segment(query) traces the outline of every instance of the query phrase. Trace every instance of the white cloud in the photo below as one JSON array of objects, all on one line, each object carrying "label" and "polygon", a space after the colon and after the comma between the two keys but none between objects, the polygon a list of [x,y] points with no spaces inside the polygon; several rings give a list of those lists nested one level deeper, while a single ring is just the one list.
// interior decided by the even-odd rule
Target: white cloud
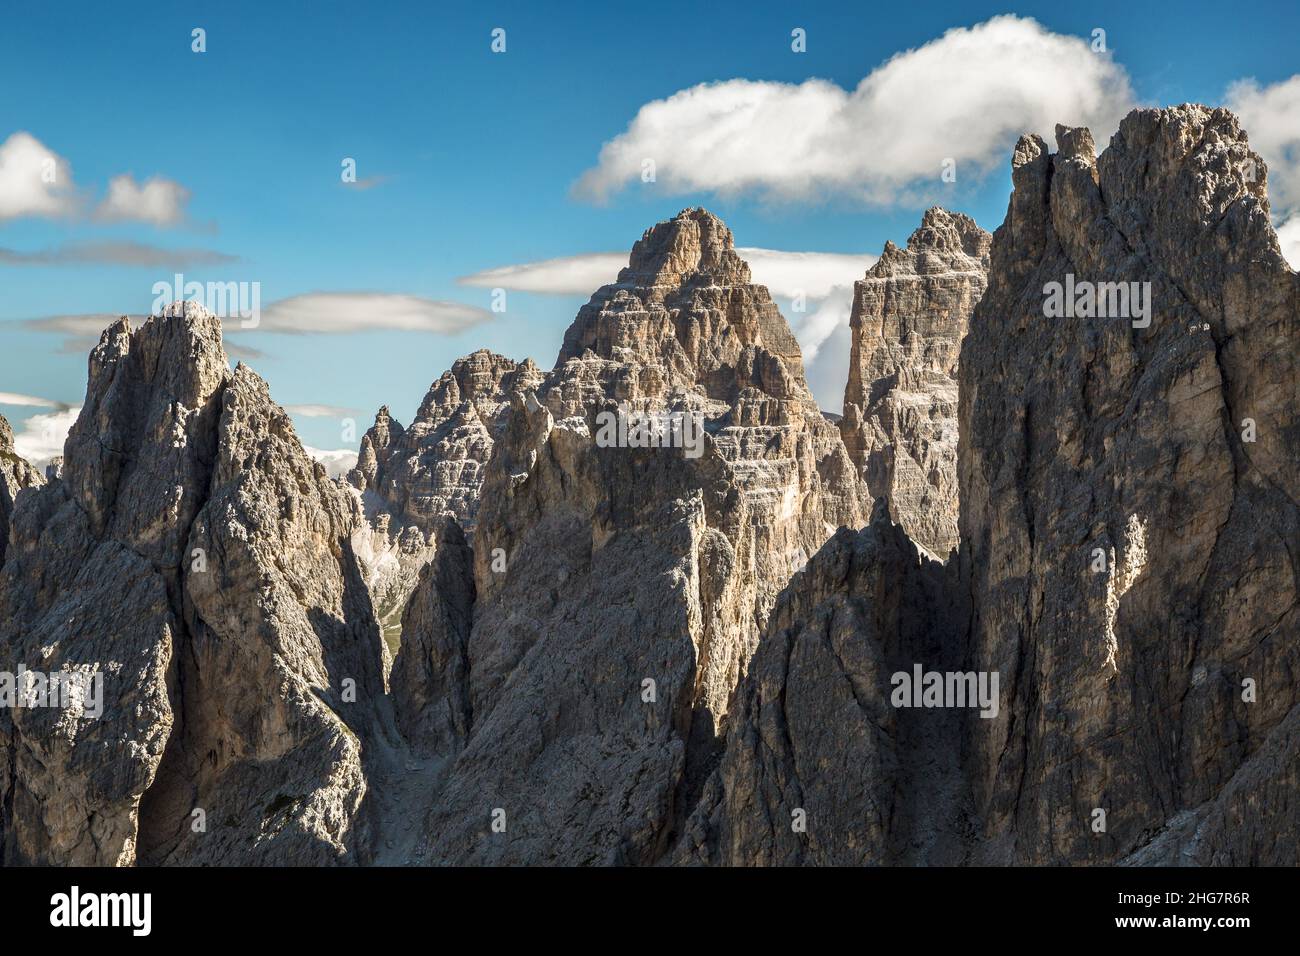
[{"label": "white cloud", "polygon": [[375,293],[318,292],[295,296],[272,303],[262,310],[258,330],[288,333],[345,333],[385,329],[453,334],[492,318],[492,314],[485,309],[456,302],[429,300],[414,295]]},{"label": "white cloud", "polygon": [[32,415],[23,422],[20,430],[16,430],[14,447],[17,454],[42,471],[50,460],[62,454],[68,432],[79,415],[80,407],[73,407],[55,412]]},{"label": "white cloud", "polygon": [[818,300],[825,298],[837,287],[848,286],[862,277],[879,257],[868,254],[851,254],[812,252],[791,252],[749,247],[738,247],[737,252],[750,265],[753,281],[767,287],[774,297],[792,297],[802,293],[809,299]]},{"label": "white cloud", "polygon": [[65,403],[34,396],[4,392],[0,392],[0,405],[7,405],[25,407],[47,407],[63,409],[70,407]]},{"label": "white cloud", "polygon": [[838,328],[848,329],[853,300],[853,288],[851,284],[834,286],[812,311],[800,322],[795,323],[793,330],[799,343],[806,362],[812,362],[827,341]]},{"label": "white cloud", "polygon": [[190,198],[190,192],[178,183],[161,177],[152,177],[138,185],[130,174],[121,174],[110,180],[108,193],[96,211],[96,218],[109,222],[132,221],[146,222],[161,227],[175,226],[186,219],[185,208]]},{"label": "white cloud", "polygon": [[355,467],[359,456],[356,451],[346,449],[328,450],[323,450],[304,445],[304,450],[310,457],[324,465],[328,475],[332,478],[339,478]]},{"label": "white cloud", "polygon": [[1296,216],[1278,226],[1276,230],[1283,255],[1293,270],[1300,271],[1300,216]]},{"label": "white cloud", "polygon": [[1238,117],[1248,136],[1251,147],[1263,158],[1268,167],[1268,192],[1282,252],[1292,267],[1300,271],[1300,74],[1263,88],[1253,79],[1241,80],[1231,85],[1225,95],[1226,104]]},{"label": "white cloud", "polygon": [[311,418],[345,418],[357,410],[330,405],[314,404],[289,404],[282,406],[286,411],[293,415]]},{"label": "white cloud", "polygon": [[77,200],[68,163],[28,133],[21,131],[11,134],[0,146],[0,222],[21,217],[52,217],[67,216],[76,212]]},{"label": "white cloud", "polygon": [[956,160],[959,179],[1005,164],[1008,151],[1020,133],[1038,132],[1050,140],[1056,123],[1089,126],[1103,143],[1135,101],[1126,72],[1107,55],[1093,53],[1084,38],[1051,33],[1033,20],[1005,14],[971,28],[956,28],[919,48],[897,54],[866,76],[851,93],[825,80],[811,79],[799,85],[738,79],[699,85],[642,106],[625,131],[603,146],[596,165],[574,184],[578,195],[600,202],[641,176],[643,160],[656,162],[656,186],[670,193],[709,191],[730,195],[749,192],[780,200],[806,199],[834,193],[882,204],[906,199],[909,188],[927,180],[938,183],[944,158]]},{"label": "white cloud", "polygon": [[[737,247],[737,253],[750,264],[753,281],[766,286],[775,297],[791,298],[802,292],[810,301],[824,298],[834,286],[852,282],[861,277],[877,258],[873,255],[812,252],[791,252],[753,247]],[[591,253],[490,269],[457,279],[460,284],[479,287],[500,287],[515,291],[570,295],[589,295],[602,286],[615,282],[619,271],[628,265],[627,253]]]},{"label": "white cloud", "polygon": [[818,350],[810,356],[805,354],[805,374],[810,388],[820,408],[840,415],[843,405],[844,390],[847,382],[851,357],[851,331],[846,314],[842,323],[834,326]]},{"label": "white cloud", "polygon": [[459,278],[457,282],[462,285],[489,288],[500,287],[514,291],[570,295],[588,295],[604,285],[613,283],[621,269],[628,265],[628,253],[592,253],[493,268]]}]

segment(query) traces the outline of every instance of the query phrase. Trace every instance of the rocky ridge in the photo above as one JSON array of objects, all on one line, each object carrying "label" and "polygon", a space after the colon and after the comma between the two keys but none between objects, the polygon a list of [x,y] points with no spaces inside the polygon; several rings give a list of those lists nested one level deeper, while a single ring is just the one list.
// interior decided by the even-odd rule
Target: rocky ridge
[{"label": "rocky ridge", "polygon": [[536,387],[543,376],[531,360],[517,363],[483,349],[460,359],[431,386],[410,426],[404,428],[383,406],[361,441],[357,465],[348,476],[348,484],[360,494],[368,522],[355,534],[354,546],[363,563],[368,584],[392,650],[395,654],[402,613],[423,567],[432,561],[439,531],[450,518],[471,533],[476,520],[484,471],[512,392]]},{"label": "rocky ridge", "polygon": [[[244,366],[229,370],[215,317],[179,304],[135,329],[117,322],[92,353],[86,404],[68,439],[61,477],[8,498],[9,542],[0,571],[0,672],[26,666],[104,675],[103,716],[79,708],[0,708],[0,863],[1053,864],[1297,863],[1300,530],[1296,348],[1300,277],[1286,266],[1269,222],[1265,167],[1228,111],[1186,106],[1131,113],[1099,157],[1087,130],[1058,127],[1056,154],[1033,135],[1016,144],[1008,215],[989,246],[957,216],[932,210],[911,242],[859,287],[857,461],[810,399],[793,337],[714,216],[692,209],[644,234],[622,275],[579,312],[551,373],[477,352],[435,383],[420,441],[381,412],[348,489],[307,458],[264,382]],[[949,417],[953,328],[977,284],[987,251],[987,288],[970,315],[957,366],[957,556],[943,565],[915,538],[948,529],[950,485],[920,489],[944,522],[918,523],[917,485],[873,443],[879,426],[921,469],[951,461],[929,427]],[[381,509],[416,528],[425,560],[405,611],[390,696],[364,543]],[[994,708],[896,706],[894,678],[913,669],[1000,677]],[[629,410],[699,414],[702,452],[601,442],[600,415]],[[1053,283],[1100,294],[1090,314],[1057,319],[1045,303]],[[875,454],[899,500],[869,492]]]}]

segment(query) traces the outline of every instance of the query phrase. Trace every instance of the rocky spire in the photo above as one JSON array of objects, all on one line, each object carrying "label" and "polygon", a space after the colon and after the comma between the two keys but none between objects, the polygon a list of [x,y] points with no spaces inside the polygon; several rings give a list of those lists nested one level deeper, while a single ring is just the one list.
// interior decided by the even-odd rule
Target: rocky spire
[{"label": "rocky spire", "polygon": [[[1057,127],[1057,154],[1034,136],[1016,146],[1007,219],[994,236],[988,291],[975,311],[960,359],[961,564],[976,603],[971,652],[973,666],[1003,672],[1006,698],[1000,718],[972,725],[982,858],[1023,862],[1112,861],[1137,853],[1148,862],[1278,863],[1295,859],[1294,828],[1282,818],[1296,803],[1296,766],[1299,646],[1288,638],[1300,620],[1300,473],[1294,465],[1300,403],[1300,279],[1284,262],[1268,216],[1267,171],[1231,112],[1189,105],[1131,112],[1098,158],[1087,130]],[[1075,290],[1070,316],[1052,306],[1051,288]],[[1104,835],[1086,825],[1098,807],[1107,813]]]},{"label": "rocky spire", "polygon": [[[915,554],[888,521],[835,539],[784,592],[754,657],[718,770],[707,784],[675,859],[738,863],[857,863],[958,861],[1011,864],[1290,864],[1298,854],[1293,814],[1299,793],[1300,646],[1291,638],[1300,619],[1300,472],[1294,467],[1300,393],[1297,353],[1300,277],[1285,264],[1268,217],[1263,164],[1226,110],[1185,106],[1131,112],[1099,158],[1087,130],[1057,128],[1058,153],[1034,136],[1016,144],[1008,218],[993,236],[987,292],[976,306],[960,353],[959,556],[941,571]],[[916,667],[998,681],[997,708],[953,707],[903,711],[892,705],[895,673]],[[1053,284],[1074,289],[1069,318],[1048,303]],[[807,836],[793,839],[787,820],[796,807],[806,812]]]},{"label": "rocky spire", "polygon": [[4,862],[95,865],[151,863],[322,863],[355,859],[358,815],[363,794],[362,741],[373,735],[382,681],[379,633],[347,542],[361,515],[351,499],[304,453],[287,415],[270,400],[266,384],[245,366],[229,371],[217,317],[193,303],[172,307],[133,330],[125,317],[106,329],[90,357],[86,402],[68,437],[62,479],[22,498],[13,517],[13,547],[0,582],[0,672],[26,668],[99,680],[99,691],[66,707],[0,708],[0,815]]},{"label": "rocky spire", "polygon": [[888,497],[894,517],[917,543],[942,560],[957,545],[957,357],[971,311],[984,291],[991,237],[966,216],[936,207],[928,209],[903,250],[888,242],[880,258],[855,285],[851,317],[852,351],[840,425],[844,443],[873,497]]},{"label": "rocky spire", "polygon": [[0,414],[0,567],[4,564],[10,521],[18,495],[25,489],[38,487],[45,482],[39,472],[15,452],[13,429],[7,419]]},{"label": "rocky spire", "polygon": [[[641,388],[661,392],[677,388],[700,392],[711,399],[729,403],[748,385],[757,385],[782,397],[812,402],[806,386],[798,343],[765,287],[751,283],[749,267],[735,251],[732,233],[715,215],[695,207],[646,231],[633,247],[627,267],[621,271],[616,283],[599,288],[566,332],[556,367],[585,356],[654,370],[654,378],[640,383]],[[744,374],[752,364],[743,356],[758,349],[781,360],[781,380],[756,381]]]}]

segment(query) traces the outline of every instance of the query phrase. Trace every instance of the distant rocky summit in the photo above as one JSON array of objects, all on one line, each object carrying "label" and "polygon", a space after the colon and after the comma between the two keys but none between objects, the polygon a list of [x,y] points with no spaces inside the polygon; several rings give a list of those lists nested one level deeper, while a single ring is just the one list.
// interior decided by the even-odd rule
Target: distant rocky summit
[{"label": "distant rocky summit", "polygon": [[888,498],[893,515],[916,543],[944,561],[957,545],[957,368],[959,352],[971,313],[985,289],[991,237],[967,216],[930,208],[903,250],[888,242],[879,260],[855,284],[851,316],[852,350],[840,426],[846,448],[863,477],[873,498]]},{"label": "distant rocky summit", "polygon": [[833,423],[812,401],[795,337],[715,215],[691,208],[645,232],[619,276],[579,311],[550,372],[480,350],[437,379],[408,427],[381,408],[345,483],[310,459],[260,377],[228,364],[214,315],[180,302],[134,329],[125,318],[106,329],[90,357],[86,402],[48,483],[13,452],[12,432],[0,418],[0,676],[26,670],[97,676],[103,698],[62,707],[0,706],[0,862],[7,864],[569,864],[573,865],[1294,864],[1300,861],[1300,460],[1300,277],[1285,264],[1269,219],[1266,169],[1227,110],[1187,106],[1130,113],[1099,157],[1088,130],[1057,127],[1055,153],[1036,135],[1016,143],[1007,218],[991,237],[965,216],[931,208],[903,250],[891,245],[854,290],[852,359],[843,419]]},{"label": "distant rocky summit", "polygon": [[543,376],[530,359],[519,364],[483,349],[456,361],[430,388],[410,426],[404,429],[383,406],[361,442],[357,465],[348,475],[348,483],[361,494],[368,525],[358,530],[353,544],[362,560],[377,610],[395,654],[402,614],[422,568],[432,560],[439,531],[448,520],[455,520],[465,532],[474,529],[483,475],[512,392],[536,388]]},{"label": "distant rocky summit", "polygon": [[14,434],[9,421],[0,414],[0,567],[3,566],[8,539],[9,524],[19,493],[25,489],[38,487],[45,482],[40,472],[17,454],[14,445]]}]

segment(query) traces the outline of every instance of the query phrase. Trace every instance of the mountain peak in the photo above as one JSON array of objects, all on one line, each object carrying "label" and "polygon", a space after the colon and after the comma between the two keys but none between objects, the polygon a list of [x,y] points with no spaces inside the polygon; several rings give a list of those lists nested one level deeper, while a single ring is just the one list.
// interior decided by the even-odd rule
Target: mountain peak
[{"label": "mountain peak", "polygon": [[628,267],[619,275],[620,282],[632,282],[639,285],[679,285],[690,275],[701,272],[717,274],[731,284],[746,284],[751,280],[748,266],[735,252],[733,233],[720,218],[700,207],[692,207],[681,211],[676,217],[659,223],[647,230],[633,246]]}]

